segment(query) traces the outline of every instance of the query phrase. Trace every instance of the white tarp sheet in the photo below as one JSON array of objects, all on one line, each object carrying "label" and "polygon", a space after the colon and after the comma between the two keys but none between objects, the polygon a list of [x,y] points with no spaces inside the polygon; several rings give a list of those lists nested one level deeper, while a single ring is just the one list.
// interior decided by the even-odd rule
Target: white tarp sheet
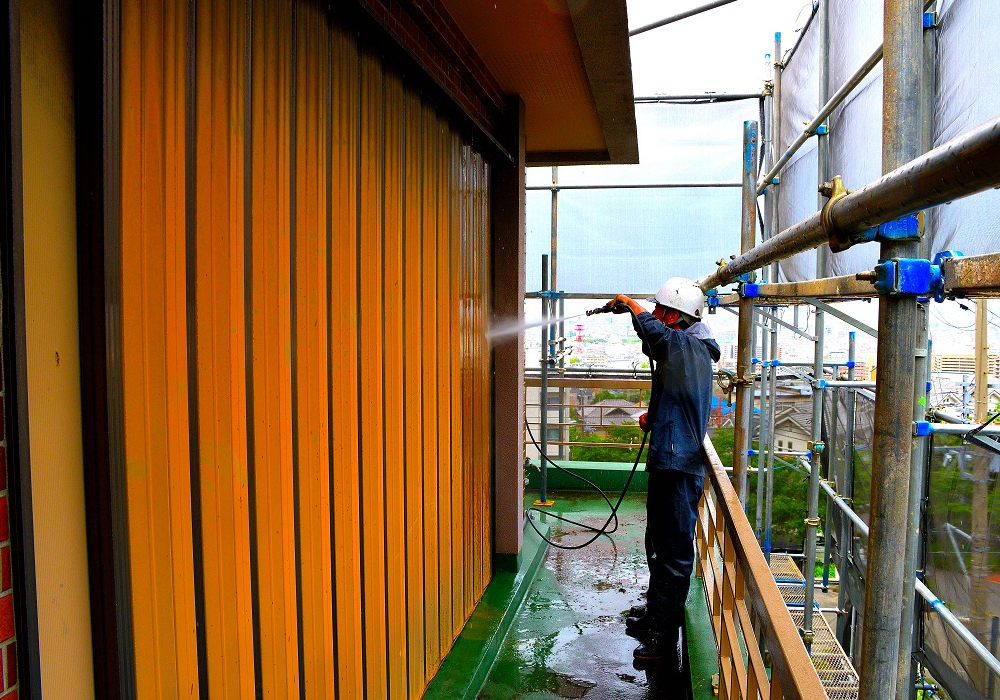
[{"label": "white tarp sheet", "polygon": [[[933,132],[935,147],[1000,114],[1000,66],[995,59],[996,36],[1000,35],[1000,8],[980,0],[943,0],[939,14],[937,66]],[[882,67],[880,63],[830,118],[830,173],[842,175],[847,188],[859,187],[881,176]],[[927,217],[927,234],[931,236],[932,254],[949,248],[971,255],[1000,250],[1000,192],[990,191],[938,208]],[[882,41],[882,0],[831,0],[831,95],[849,78]],[[782,97],[783,145],[794,139],[819,108],[816,77],[818,70],[815,54],[803,51],[811,33],[813,44],[818,33],[814,24],[785,72]],[[817,209],[815,154],[810,164],[799,162],[784,172],[779,199],[780,228],[789,226]],[[871,269],[878,260],[878,245],[864,245],[832,256],[829,274],[842,275]],[[816,277],[816,251],[808,251],[781,264],[782,279],[801,280]]]}]

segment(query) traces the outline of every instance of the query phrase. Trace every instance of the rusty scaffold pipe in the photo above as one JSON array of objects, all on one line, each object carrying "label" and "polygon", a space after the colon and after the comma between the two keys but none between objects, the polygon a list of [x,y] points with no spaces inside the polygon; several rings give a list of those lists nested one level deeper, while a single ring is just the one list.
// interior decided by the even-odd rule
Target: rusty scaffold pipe
[{"label": "rusty scaffold pipe", "polygon": [[[917,298],[913,295],[884,295],[880,298],[877,361],[878,372],[873,424],[868,553],[865,586],[859,697],[869,700],[889,700],[896,699],[903,587],[910,584],[912,572],[906,572],[906,549],[913,433],[915,346],[918,327]],[[883,148],[883,172],[897,171],[922,151],[920,99],[923,43],[923,5],[921,0],[884,0]],[[919,240],[889,240],[880,242],[880,260],[915,258],[919,255]],[[981,172],[966,160],[959,169]]]},{"label": "rusty scaffold pipe", "polygon": [[[754,395],[754,379],[752,362],[753,326],[753,299],[740,299],[737,341],[736,394],[736,418],[734,428],[733,463],[733,478],[734,488],[741,502],[746,506],[748,494],[748,474]],[[756,195],[754,187],[758,148],[757,122],[748,121],[744,123],[743,144],[743,175],[741,237],[741,250],[745,252],[754,248],[756,221]]]},{"label": "rusty scaffold pipe", "polygon": [[722,266],[703,280],[699,285],[706,291],[728,283],[738,276],[750,272],[768,264],[816,247],[832,237],[846,239],[891,220],[1000,185],[1000,117],[997,117],[907,163],[860,189],[828,201],[822,212],[817,212]]}]

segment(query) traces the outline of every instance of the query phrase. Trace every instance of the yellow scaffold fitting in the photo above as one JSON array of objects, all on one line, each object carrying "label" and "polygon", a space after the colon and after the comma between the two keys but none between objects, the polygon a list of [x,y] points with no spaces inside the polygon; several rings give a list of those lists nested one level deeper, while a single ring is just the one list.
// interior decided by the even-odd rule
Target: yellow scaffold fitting
[{"label": "yellow scaffold fitting", "polygon": [[807,527],[818,527],[821,523],[820,518],[817,517],[813,518],[808,518],[804,519],[804,522]]},{"label": "yellow scaffold fitting", "polygon": [[845,187],[841,176],[833,176],[831,181],[825,182],[819,188],[819,193],[828,199],[821,210],[821,224],[828,237],[831,250],[835,252],[840,252],[851,245],[838,234],[832,220],[832,206],[840,199],[850,194],[850,190]]}]

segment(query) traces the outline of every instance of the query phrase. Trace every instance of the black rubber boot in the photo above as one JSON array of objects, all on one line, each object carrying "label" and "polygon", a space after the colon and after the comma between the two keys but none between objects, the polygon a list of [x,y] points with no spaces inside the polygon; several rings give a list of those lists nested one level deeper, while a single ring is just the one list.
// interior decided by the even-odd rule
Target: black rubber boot
[{"label": "black rubber boot", "polygon": [[656,665],[672,672],[680,672],[684,652],[679,647],[681,640],[681,626],[682,618],[677,615],[670,615],[661,620],[651,621],[650,630],[643,641],[633,652],[634,660],[637,666],[647,666]]},{"label": "black rubber boot", "polygon": [[651,630],[651,616],[645,613],[645,609],[643,609],[643,614],[638,616],[630,616],[626,618],[626,634],[641,641],[645,639],[649,634]]}]

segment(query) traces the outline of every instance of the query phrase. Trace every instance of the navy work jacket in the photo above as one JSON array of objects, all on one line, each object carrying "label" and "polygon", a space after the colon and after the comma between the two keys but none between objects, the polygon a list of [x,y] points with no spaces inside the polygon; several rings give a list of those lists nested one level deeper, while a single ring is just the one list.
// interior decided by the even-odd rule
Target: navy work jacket
[{"label": "navy work jacket", "polygon": [[643,352],[654,362],[653,384],[647,420],[650,427],[650,441],[646,464],[646,470],[672,469],[704,477],[705,465],[701,452],[702,443],[706,434],[711,405],[712,384],[714,376],[712,364],[720,359],[721,352],[707,325],[699,322],[683,330],[672,330],[647,311],[632,317],[638,336],[643,339]]}]

